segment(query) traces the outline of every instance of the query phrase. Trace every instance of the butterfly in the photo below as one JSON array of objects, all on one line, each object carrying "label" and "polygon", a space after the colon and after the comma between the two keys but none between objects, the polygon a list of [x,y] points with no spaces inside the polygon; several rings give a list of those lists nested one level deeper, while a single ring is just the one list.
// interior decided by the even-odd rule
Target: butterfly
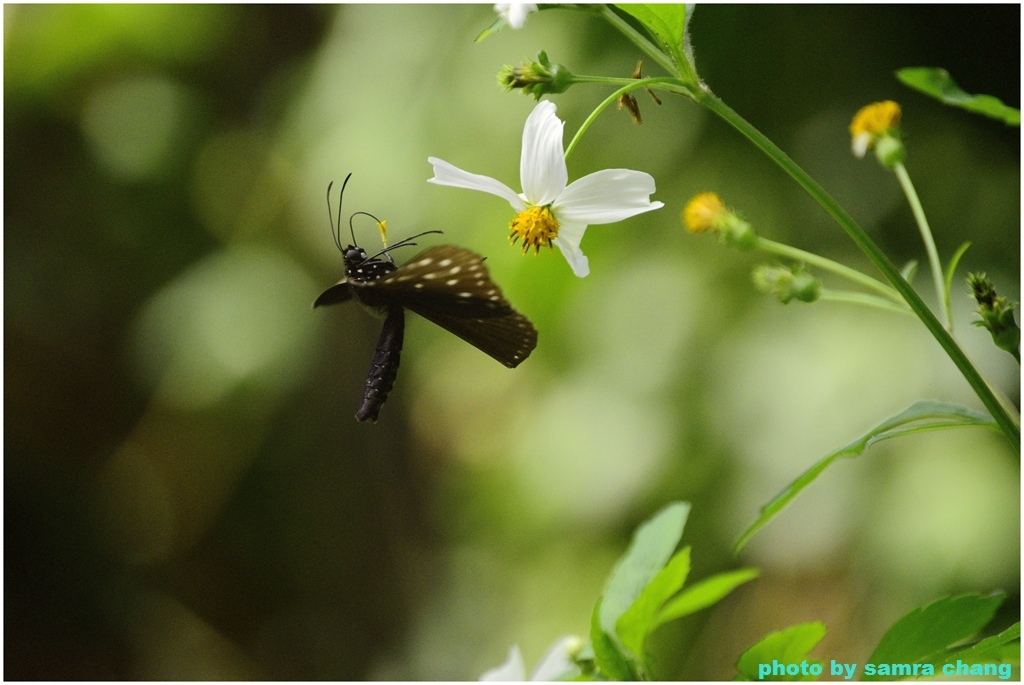
[{"label": "butterfly", "polygon": [[[362,404],[355,416],[357,420],[375,422],[394,385],[402,351],[406,309],[416,313],[456,335],[509,368],[514,368],[527,358],[537,344],[537,331],[528,319],[514,309],[491,278],[482,256],[453,244],[430,247],[399,267],[390,254],[397,248],[415,245],[412,240],[438,231],[429,231],[412,236],[371,256],[355,243],[352,217],[363,214],[381,222],[366,212],[355,212],[348,221],[354,244],[342,248],[340,238],[340,199],[337,229],[332,218],[332,233],[344,259],[345,277],[323,292],[313,303],[314,308],[354,299],[385,320],[366,381]],[[341,197],[349,179],[350,173],[342,186]],[[328,185],[328,203],[330,216],[330,189]]]}]

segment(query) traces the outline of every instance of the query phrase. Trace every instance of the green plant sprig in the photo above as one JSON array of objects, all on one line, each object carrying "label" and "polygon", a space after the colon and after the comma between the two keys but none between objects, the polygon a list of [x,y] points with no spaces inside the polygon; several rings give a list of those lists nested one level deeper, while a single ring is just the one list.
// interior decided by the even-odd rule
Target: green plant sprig
[{"label": "green plant sprig", "polygon": [[[713,112],[742,134],[792,177],[817,202],[834,218],[862,252],[871,260],[907,303],[955,364],[1019,454],[1020,448],[1020,431],[1019,416],[1013,416],[999,401],[996,395],[952,336],[935,316],[889,258],[845,210],[807,173],[769,139],[706,88],[702,88],[696,94],[696,101]],[[693,95],[685,86],[676,86],[684,94]],[[669,90],[674,88],[669,84],[663,87]]]},{"label": "green plant sprig", "polygon": [[[1019,454],[1020,450],[1020,417],[1002,404],[992,389],[946,328],[932,312],[884,252],[843,208],[808,174],[774,143],[723,101],[701,82],[690,62],[684,59],[682,65],[644,36],[608,6],[601,6],[589,11],[595,11],[669,73],[672,77],[646,86],[686,96],[712,112],[743,135],[800,185],[808,194],[832,216],[855,244],[882,273],[922,322],[957,367]],[[674,39],[682,46],[685,32],[684,28]],[[608,99],[599,108],[607,107]]]}]

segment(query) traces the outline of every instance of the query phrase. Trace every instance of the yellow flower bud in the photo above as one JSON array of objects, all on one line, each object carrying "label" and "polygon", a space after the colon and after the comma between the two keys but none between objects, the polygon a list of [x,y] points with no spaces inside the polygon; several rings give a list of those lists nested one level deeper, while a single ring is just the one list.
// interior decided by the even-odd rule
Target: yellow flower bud
[{"label": "yellow flower bud", "polygon": [[717,194],[710,192],[704,192],[693,197],[683,210],[683,220],[687,230],[693,233],[698,233],[717,228],[727,211],[724,204]]},{"label": "yellow flower bud", "polygon": [[855,156],[861,159],[877,140],[883,136],[893,136],[897,133],[901,114],[900,106],[896,102],[888,100],[867,105],[858,111],[851,122],[849,129],[852,139],[852,149]]}]

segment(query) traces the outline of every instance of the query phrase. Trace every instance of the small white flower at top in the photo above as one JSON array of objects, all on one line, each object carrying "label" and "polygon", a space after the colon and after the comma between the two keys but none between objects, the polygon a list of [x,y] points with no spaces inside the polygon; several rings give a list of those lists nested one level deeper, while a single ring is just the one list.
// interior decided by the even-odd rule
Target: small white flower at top
[{"label": "small white flower at top", "polygon": [[589,263],[579,246],[588,225],[613,223],[636,215],[663,207],[663,202],[651,202],[650,195],[656,191],[654,179],[648,173],[624,169],[608,169],[592,173],[567,185],[568,175],[563,146],[563,123],[556,115],[556,106],[551,101],[540,101],[530,114],[524,127],[520,169],[522,191],[520,195],[499,180],[465,171],[435,157],[428,158],[434,169],[432,183],[486,192],[506,199],[517,214],[510,224],[510,242],[514,244],[521,239],[524,254],[532,247],[537,254],[541,246],[557,246],[577,276],[584,277],[589,274]]},{"label": "small white flower at top", "polygon": [[494,5],[494,11],[498,13],[508,24],[511,28],[516,29],[522,28],[526,24],[527,15],[531,12],[538,11],[538,5],[531,3],[498,3]]},{"label": "small white flower at top", "polygon": [[573,659],[583,647],[583,641],[577,636],[565,636],[556,641],[544,656],[532,674],[528,678],[522,656],[518,646],[514,644],[509,650],[509,656],[505,663],[486,672],[480,676],[479,681],[532,682],[563,680],[571,679],[579,675],[580,671]]}]

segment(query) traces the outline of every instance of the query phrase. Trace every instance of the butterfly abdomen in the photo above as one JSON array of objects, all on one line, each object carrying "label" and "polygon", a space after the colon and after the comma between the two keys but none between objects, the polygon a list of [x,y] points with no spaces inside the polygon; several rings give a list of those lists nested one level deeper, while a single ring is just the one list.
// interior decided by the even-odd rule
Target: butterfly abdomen
[{"label": "butterfly abdomen", "polygon": [[367,378],[362,405],[356,414],[356,419],[361,422],[367,421],[376,422],[380,410],[386,401],[392,389],[397,376],[403,342],[404,328],[404,309],[400,306],[391,306],[388,310]]}]

